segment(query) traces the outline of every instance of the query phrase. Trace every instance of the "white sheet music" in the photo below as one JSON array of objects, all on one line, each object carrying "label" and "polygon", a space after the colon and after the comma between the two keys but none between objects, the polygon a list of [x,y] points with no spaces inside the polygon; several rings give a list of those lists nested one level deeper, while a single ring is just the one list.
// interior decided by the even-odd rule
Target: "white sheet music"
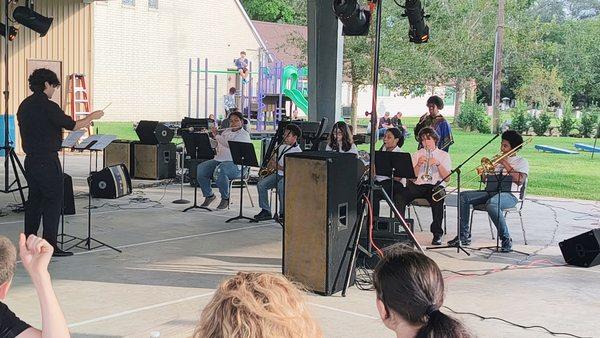
[{"label": "white sheet music", "polygon": [[105,148],[111,143],[117,139],[117,135],[98,135],[101,136],[99,140],[93,145],[89,148],[92,150],[102,150]]},{"label": "white sheet music", "polygon": [[76,131],[71,131],[63,141],[62,143],[62,147],[65,148],[69,148],[74,147],[85,133],[85,130],[74,130]]}]

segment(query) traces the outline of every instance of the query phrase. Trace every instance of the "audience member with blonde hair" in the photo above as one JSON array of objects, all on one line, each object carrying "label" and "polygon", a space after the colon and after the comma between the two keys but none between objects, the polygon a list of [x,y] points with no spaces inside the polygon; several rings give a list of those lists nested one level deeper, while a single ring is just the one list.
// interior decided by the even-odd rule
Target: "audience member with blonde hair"
[{"label": "audience member with blonde hair", "polygon": [[386,327],[394,331],[398,337],[407,338],[468,338],[472,336],[461,322],[439,311],[444,302],[444,283],[440,269],[433,260],[421,253],[401,245],[397,245],[390,248],[376,267],[373,276],[377,299],[376,298],[377,308]]},{"label": "audience member with blonde hair", "polygon": [[238,274],[221,283],[212,299],[202,312],[199,323],[194,333],[194,338],[269,338],[274,337],[311,338],[323,337],[321,331],[309,312],[306,304],[300,291],[282,275],[269,273],[255,273],[239,272]]},{"label": "audience member with blonde hair", "polygon": [[[38,330],[17,317],[4,303],[0,302],[0,337],[33,338],[49,337],[62,338],[69,338],[70,336],[66,321],[52,286],[50,275],[47,268],[53,253],[53,246],[44,239],[31,234],[26,238],[24,234],[20,234],[19,243],[19,254],[22,264],[29,275],[36,290],[41,309],[42,329]],[[7,296],[13,278],[17,255],[15,247],[8,238],[0,235],[0,300],[4,300]]]}]

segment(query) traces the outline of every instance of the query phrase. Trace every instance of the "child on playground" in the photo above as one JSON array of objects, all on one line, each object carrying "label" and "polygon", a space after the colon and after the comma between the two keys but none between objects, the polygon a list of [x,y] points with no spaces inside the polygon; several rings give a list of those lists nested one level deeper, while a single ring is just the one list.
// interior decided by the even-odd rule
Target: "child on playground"
[{"label": "child on playground", "polygon": [[247,83],[248,82],[247,77],[248,79],[248,61],[246,58],[246,54],[245,50],[240,52],[240,57],[234,60],[234,62],[241,77],[242,77],[242,81],[243,83]]}]

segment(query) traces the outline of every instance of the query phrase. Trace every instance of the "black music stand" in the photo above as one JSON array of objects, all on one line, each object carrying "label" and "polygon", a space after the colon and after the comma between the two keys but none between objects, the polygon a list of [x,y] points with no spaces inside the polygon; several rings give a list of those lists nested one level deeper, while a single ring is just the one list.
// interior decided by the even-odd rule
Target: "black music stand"
[{"label": "black music stand", "polygon": [[435,250],[449,248],[456,248],[458,253],[461,251],[465,253],[468,257],[470,254],[462,246],[461,238],[460,219],[460,213],[461,205],[460,207],[461,179],[461,168],[475,156],[496,139],[501,135],[497,134],[477,150],[473,153],[465,160],[454,169],[449,172],[448,175],[435,185],[434,188],[439,186],[449,177],[455,173],[457,174],[457,237],[457,241],[455,245],[451,245],[430,247],[426,248],[429,250]]},{"label": "black music stand", "polygon": [[[122,251],[110,245],[96,239],[91,236],[91,217],[92,201],[91,186],[92,164],[92,153],[96,152],[96,168],[97,166],[97,153],[105,149],[106,146],[116,139],[116,136],[108,135],[93,135],[82,141],[79,145],[75,146],[75,149],[82,151],[87,150],[89,151],[89,175],[87,180],[88,186],[88,222],[87,237],[82,239],[78,242],[67,249],[69,251],[74,248],[78,248],[88,250],[93,250],[103,246],[121,253]],[[97,246],[91,247],[92,241],[98,244]]]},{"label": "black music stand", "polygon": [[240,206],[239,215],[230,219],[226,220],[226,223],[236,220],[245,219],[251,222],[255,222],[254,218],[243,216],[242,210],[243,206],[243,189],[245,185],[243,178],[246,167],[258,167],[259,165],[257,160],[255,151],[254,147],[252,143],[229,141],[229,145],[233,161],[237,165],[241,165],[240,176]]},{"label": "black music stand", "polygon": [[[77,143],[81,137],[85,134],[85,130],[79,130],[75,131],[71,131],[68,135],[63,141],[61,146],[62,156],[62,173],[64,179],[66,162],[65,161],[65,149],[72,149]],[[57,237],[57,244],[60,244],[62,250],[65,244],[75,240],[82,240],[84,239],[71,235],[64,233],[65,217],[65,198],[63,195],[63,200],[61,210],[61,230]],[[65,241],[65,237],[70,238]]]},{"label": "black music stand", "polygon": [[[184,142],[184,147],[187,147],[187,152],[192,159],[213,159],[215,154],[213,150],[207,133],[182,133],[182,137]],[[198,184],[194,184],[194,201],[193,205],[183,210],[184,213],[192,209],[200,209],[209,211],[213,211],[210,208],[197,205],[197,196]]]},{"label": "black music stand", "polygon": [[[378,175],[391,177],[392,181],[391,191],[390,196],[394,199],[394,178],[403,178],[410,179],[415,178],[411,155],[409,153],[385,151],[377,151],[375,157],[375,162],[376,174]],[[392,210],[390,208],[390,218],[392,218],[393,214]],[[377,214],[374,218],[378,218]]]},{"label": "black music stand", "polygon": [[[486,185],[485,190],[488,194],[490,198],[494,196],[503,192],[512,193],[512,176],[508,175],[505,175],[500,172],[489,175],[486,176]],[[475,250],[491,250],[490,256],[494,253],[501,253],[500,246],[499,234],[497,231],[496,240],[496,246],[487,246],[475,248]],[[500,200],[498,197],[497,210],[499,219],[500,213],[502,210],[500,207]],[[514,252],[528,256],[531,254],[520,251],[512,249],[511,253]]]},{"label": "black music stand", "polygon": [[[394,177],[411,179],[416,178],[413,167],[411,155],[409,153],[378,151],[375,154],[375,170],[378,175],[387,175],[392,172],[392,180]],[[373,257],[371,242],[369,241],[366,249],[359,244],[364,221],[367,215],[367,204],[362,203],[359,207],[360,212],[357,218],[357,224],[355,225],[351,261],[349,265],[343,290],[341,295],[344,297],[349,286],[351,277],[351,270],[354,269],[358,250],[366,254],[369,258]],[[409,225],[396,207],[394,202],[380,184],[374,184],[370,187],[370,183],[365,189],[367,193],[370,188],[373,194],[377,191],[381,191],[385,201],[387,202],[393,215],[400,223],[415,246],[422,252],[422,248],[416,239]],[[377,215],[373,215],[373,221],[376,220]]]}]

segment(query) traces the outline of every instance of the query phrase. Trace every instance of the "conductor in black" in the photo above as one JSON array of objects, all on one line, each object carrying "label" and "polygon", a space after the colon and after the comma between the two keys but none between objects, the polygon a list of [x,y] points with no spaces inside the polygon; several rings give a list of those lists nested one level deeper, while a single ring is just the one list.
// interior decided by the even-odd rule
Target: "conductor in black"
[{"label": "conductor in black", "polygon": [[63,175],[58,155],[62,142],[62,129],[75,130],[87,127],[95,120],[103,117],[104,111],[95,111],[89,114],[85,118],[75,121],[70,117],[54,102],[50,100],[61,83],[53,71],[41,68],[34,71],[28,79],[30,88],[33,93],[22,102],[18,109],[17,116],[23,150],[26,154],[25,161],[25,176],[29,188],[27,201],[25,207],[24,231],[26,236],[33,234],[37,235],[41,220],[43,219],[43,238],[54,247],[54,256],[69,256],[73,253],[60,250],[57,246],[57,234],[64,194]]}]

